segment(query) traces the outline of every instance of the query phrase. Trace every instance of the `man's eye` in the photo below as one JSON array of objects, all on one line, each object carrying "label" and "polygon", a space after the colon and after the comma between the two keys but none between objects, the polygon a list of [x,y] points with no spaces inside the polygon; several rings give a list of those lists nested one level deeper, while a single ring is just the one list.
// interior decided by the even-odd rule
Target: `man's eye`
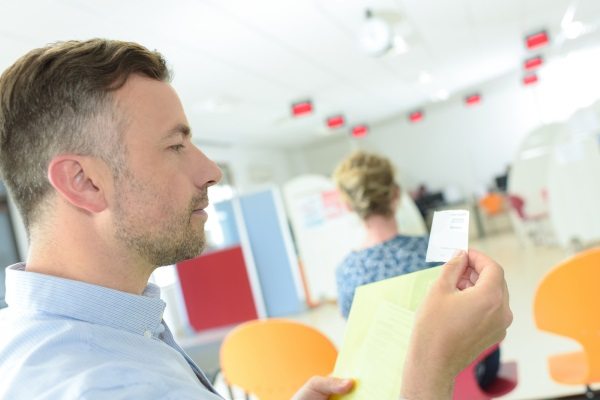
[{"label": "man's eye", "polygon": [[179,152],[185,148],[186,147],[182,144],[179,144],[171,146],[169,148],[177,152]]}]

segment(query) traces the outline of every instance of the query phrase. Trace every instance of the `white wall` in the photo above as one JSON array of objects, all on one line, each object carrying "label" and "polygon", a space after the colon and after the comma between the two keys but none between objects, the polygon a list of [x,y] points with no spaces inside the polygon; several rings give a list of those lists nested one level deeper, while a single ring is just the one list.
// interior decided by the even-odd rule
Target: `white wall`
[{"label": "white wall", "polygon": [[530,131],[543,124],[567,120],[573,112],[592,103],[600,98],[600,80],[595,78],[600,67],[600,47],[590,47],[552,58],[539,72],[540,82],[527,88],[521,84],[522,72],[514,72],[475,88],[482,94],[482,104],[467,108],[463,103],[463,97],[468,91],[456,95],[441,103],[425,105],[425,120],[416,124],[409,124],[405,112],[380,124],[373,124],[369,136],[356,140],[349,138],[347,133],[339,134],[326,140],[320,145],[313,145],[296,151],[296,157],[303,157],[306,163],[304,173],[314,173],[330,175],[337,163],[355,146],[379,152],[390,157],[399,168],[399,182],[411,189],[423,182],[431,189],[441,189],[447,186],[457,186],[466,195],[478,193],[493,183],[493,177],[502,174],[516,156],[521,142]]},{"label": "white wall", "polygon": [[342,135],[325,143],[322,147],[316,145],[302,149],[308,169],[307,173],[330,174],[337,163],[355,146],[379,152],[391,158],[399,170],[400,181],[410,189],[423,182],[431,189],[441,189],[449,185],[457,186],[466,194],[474,193],[491,184],[494,176],[502,174],[515,155],[522,139],[529,131],[540,124],[534,89],[521,86],[519,76],[513,73],[481,88],[482,104],[467,108],[462,101],[462,96],[451,98],[447,101],[425,107],[425,120],[416,124],[409,123],[404,114],[372,127],[369,136],[354,140]]},{"label": "white wall", "polygon": [[218,145],[207,143],[203,143],[201,139],[196,143],[201,150],[210,158],[216,162],[223,163],[228,165],[233,179],[233,184],[240,193],[251,191],[266,184],[273,183],[280,185],[287,181],[300,169],[304,168],[303,161],[297,157],[293,160],[288,152],[284,150],[263,148],[258,148],[246,146],[236,146]]},{"label": "white wall", "polygon": [[318,174],[327,176],[331,176],[331,174],[338,163],[342,159],[354,149],[357,147],[356,142],[344,137],[335,137],[330,139],[304,148],[295,152],[296,157],[303,157],[305,162],[305,173]]}]

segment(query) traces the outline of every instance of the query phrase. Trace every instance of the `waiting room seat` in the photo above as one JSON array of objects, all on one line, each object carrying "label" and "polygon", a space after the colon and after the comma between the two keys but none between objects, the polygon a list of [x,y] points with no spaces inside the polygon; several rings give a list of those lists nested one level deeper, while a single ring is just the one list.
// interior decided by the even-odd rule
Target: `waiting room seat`
[{"label": "waiting room seat", "polygon": [[525,236],[533,241],[533,243],[538,245],[543,244],[551,244],[555,241],[553,234],[549,228],[549,217],[547,213],[531,214],[526,211],[526,202],[524,198],[515,194],[509,194],[508,199],[510,206],[517,218],[521,228],[514,227],[516,232],[523,236]]},{"label": "waiting room seat", "polygon": [[479,204],[486,214],[490,216],[496,215],[502,213],[504,209],[504,200],[502,195],[498,193],[488,193],[479,200]]},{"label": "waiting room seat", "polygon": [[574,385],[585,385],[587,389],[586,395],[590,398],[594,398],[589,385],[600,382],[600,318],[597,313],[600,303],[600,247],[582,252],[558,265],[544,277],[537,289],[534,301],[534,317],[538,329],[573,339],[583,347],[581,351],[555,355],[548,359],[551,378],[560,383]]},{"label": "waiting room seat", "polygon": [[228,385],[238,387],[262,400],[273,400],[290,399],[297,390],[311,377],[315,375],[327,376],[333,371],[338,351],[330,340],[314,328],[294,321],[282,319],[268,319],[247,322],[237,327],[226,336],[221,347],[220,354],[221,371],[225,380]]},{"label": "waiting room seat", "polygon": [[453,400],[488,400],[502,396],[512,391],[517,385],[517,366],[516,362],[512,362],[502,363],[496,379],[484,390],[480,387],[476,377],[476,367],[481,361],[498,348],[498,345],[494,345],[478,356],[476,360],[458,375],[455,381]]},{"label": "waiting room seat", "polygon": [[496,192],[489,192],[478,200],[479,209],[483,212],[481,214],[485,222],[484,227],[484,231],[497,232],[510,229],[510,221],[508,217],[507,209],[505,206],[505,200],[504,195]]}]

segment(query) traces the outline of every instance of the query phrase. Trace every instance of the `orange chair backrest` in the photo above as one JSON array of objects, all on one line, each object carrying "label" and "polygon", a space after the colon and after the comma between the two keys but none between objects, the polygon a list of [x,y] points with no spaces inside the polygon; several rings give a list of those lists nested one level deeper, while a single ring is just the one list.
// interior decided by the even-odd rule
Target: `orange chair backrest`
[{"label": "orange chair backrest", "polygon": [[501,194],[495,193],[489,193],[480,199],[479,204],[484,211],[488,215],[495,215],[501,213],[503,209],[503,198]]},{"label": "orange chair backrest", "polygon": [[534,315],[536,323],[539,329],[574,339],[582,345],[588,361],[588,373],[589,379],[600,379],[600,248],[595,248],[580,253],[558,265],[543,278],[536,292],[534,303]]},{"label": "orange chair backrest", "polygon": [[329,375],[333,370],[337,355],[337,350],[331,341],[316,329],[294,321],[279,319],[268,319],[247,322],[232,330],[226,337],[221,347],[220,354],[221,369],[224,377],[227,382],[257,396],[259,400],[273,400],[288,399],[313,375]]}]

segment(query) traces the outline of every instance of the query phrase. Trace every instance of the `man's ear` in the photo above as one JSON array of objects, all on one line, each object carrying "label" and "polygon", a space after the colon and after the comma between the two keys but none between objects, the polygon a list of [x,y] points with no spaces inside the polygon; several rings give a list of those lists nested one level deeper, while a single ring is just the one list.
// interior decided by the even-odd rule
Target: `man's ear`
[{"label": "man's ear", "polygon": [[107,206],[105,192],[101,183],[101,175],[100,166],[88,157],[75,155],[61,155],[52,159],[48,167],[48,178],[51,184],[62,197],[65,200],[77,208],[93,213],[97,213],[103,211]]}]

